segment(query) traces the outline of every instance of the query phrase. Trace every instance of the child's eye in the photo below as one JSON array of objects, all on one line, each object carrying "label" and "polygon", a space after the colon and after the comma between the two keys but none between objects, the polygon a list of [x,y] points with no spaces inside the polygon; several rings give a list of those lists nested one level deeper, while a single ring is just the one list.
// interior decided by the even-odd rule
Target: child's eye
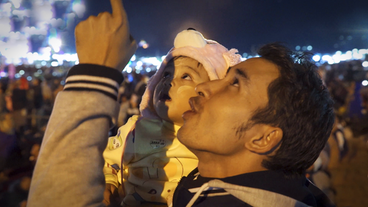
[{"label": "child's eye", "polygon": [[188,74],[184,74],[182,77],[182,79],[188,80],[192,80],[192,79]]},{"label": "child's eye", "polygon": [[239,82],[238,79],[234,79],[233,83],[231,85],[238,87],[239,86]]},{"label": "child's eye", "polygon": [[161,77],[166,78],[170,76],[170,73],[168,72],[164,72],[163,76]]}]

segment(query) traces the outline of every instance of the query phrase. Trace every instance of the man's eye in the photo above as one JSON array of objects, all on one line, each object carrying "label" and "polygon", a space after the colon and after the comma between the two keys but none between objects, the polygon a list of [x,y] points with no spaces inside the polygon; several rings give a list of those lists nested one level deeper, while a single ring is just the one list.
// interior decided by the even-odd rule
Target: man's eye
[{"label": "man's eye", "polygon": [[192,80],[192,79],[188,74],[184,74],[182,77],[182,79],[188,80]]},{"label": "man's eye", "polygon": [[231,85],[238,87],[239,86],[239,82],[238,79],[234,79],[233,83]]}]

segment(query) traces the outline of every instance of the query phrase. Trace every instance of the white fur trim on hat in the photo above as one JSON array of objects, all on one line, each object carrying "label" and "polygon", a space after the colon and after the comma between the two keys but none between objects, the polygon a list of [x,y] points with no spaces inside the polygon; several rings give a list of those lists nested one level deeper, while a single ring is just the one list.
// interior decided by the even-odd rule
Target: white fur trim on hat
[{"label": "white fur trim on hat", "polygon": [[161,77],[161,75],[168,62],[174,57],[181,56],[185,56],[196,60],[203,65],[208,74],[210,80],[220,79],[224,78],[229,67],[233,66],[241,61],[241,56],[237,54],[238,50],[234,49],[229,50],[215,41],[205,39],[201,33],[192,29],[188,29],[178,33],[174,41],[174,47],[170,50],[157,71],[148,82],[146,90],[142,98],[140,110],[143,117],[158,118],[153,106],[153,102],[152,102],[154,90]]}]

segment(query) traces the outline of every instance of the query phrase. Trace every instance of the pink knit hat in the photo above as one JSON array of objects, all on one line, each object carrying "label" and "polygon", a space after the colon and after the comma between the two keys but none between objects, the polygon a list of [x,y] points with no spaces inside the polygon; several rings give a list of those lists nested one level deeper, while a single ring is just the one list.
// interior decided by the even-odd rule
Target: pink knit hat
[{"label": "pink knit hat", "polygon": [[142,98],[140,106],[140,110],[143,117],[158,118],[155,112],[152,101],[154,90],[158,82],[160,81],[163,70],[171,59],[178,56],[185,56],[196,60],[203,65],[208,74],[210,80],[220,79],[224,78],[229,67],[233,66],[241,61],[241,56],[237,54],[238,50],[233,48],[229,50],[215,41],[205,39],[201,33],[193,29],[189,29],[178,33],[174,41],[174,47],[170,50],[157,71],[150,79],[148,82],[146,90]]}]

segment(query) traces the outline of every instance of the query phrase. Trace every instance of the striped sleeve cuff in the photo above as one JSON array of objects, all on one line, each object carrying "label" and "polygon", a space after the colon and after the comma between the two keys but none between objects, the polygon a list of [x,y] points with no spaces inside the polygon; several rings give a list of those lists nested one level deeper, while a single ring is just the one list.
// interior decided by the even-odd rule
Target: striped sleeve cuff
[{"label": "striped sleeve cuff", "polygon": [[97,91],[103,93],[117,101],[118,89],[120,85],[124,79],[122,73],[115,69],[104,66],[89,64],[79,64],[70,69],[66,78],[64,89],[66,91]]}]

